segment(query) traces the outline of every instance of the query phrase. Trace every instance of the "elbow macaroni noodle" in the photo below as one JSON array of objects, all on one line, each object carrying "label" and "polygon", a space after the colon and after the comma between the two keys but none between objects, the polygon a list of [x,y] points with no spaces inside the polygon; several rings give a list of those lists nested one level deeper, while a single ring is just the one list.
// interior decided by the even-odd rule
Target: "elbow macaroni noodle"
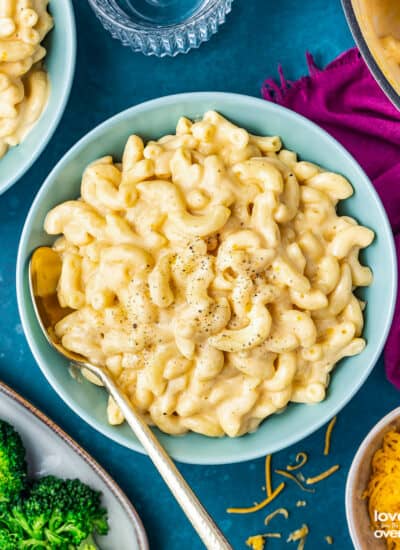
[{"label": "elbow macaroni noodle", "polygon": [[22,141],[39,117],[47,100],[48,94],[48,76],[41,66],[41,62],[46,54],[45,48],[40,44],[53,25],[53,21],[47,10],[48,0],[0,0],[0,158],[7,152],[8,147],[17,145]]},{"label": "elbow macaroni noodle", "polygon": [[[60,236],[53,246],[62,258],[62,272],[58,286],[59,302],[75,310],[56,325],[55,331],[65,347],[105,366],[133,403],[151,422],[167,433],[180,434],[190,430],[210,436],[238,436],[255,429],[262,420],[292,402],[315,403],[324,399],[331,370],[341,358],[360,353],[366,344],[361,337],[364,305],[353,293],[355,286],[371,284],[371,271],[359,263],[358,251],[372,242],[375,234],[349,217],[336,214],[337,203],[353,194],[348,180],[306,161],[298,161],[295,153],[283,149],[279,137],[255,137],[214,112],[207,112],[199,122],[180,118],[175,133],[145,144],[137,135],[128,139],[121,163],[114,163],[110,156],[96,160],[84,170],[80,199],[62,203],[49,212],[44,223],[47,233]],[[110,399],[108,409],[109,423],[118,424],[124,420],[115,403]]]},{"label": "elbow macaroni noodle", "polygon": [[391,35],[387,35],[381,39],[381,43],[383,47],[388,58],[392,60],[395,63],[400,65],[400,40],[396,38]]}]

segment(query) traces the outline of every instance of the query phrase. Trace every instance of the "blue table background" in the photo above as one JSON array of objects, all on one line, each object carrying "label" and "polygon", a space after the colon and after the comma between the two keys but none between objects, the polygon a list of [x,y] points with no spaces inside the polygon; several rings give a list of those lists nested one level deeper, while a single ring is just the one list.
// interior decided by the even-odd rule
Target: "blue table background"
[{"label": "blue table background", "polygon": [[[235,92],[258,96],[264,77],[277,75],[277,65],[282,62],[287,78],[294,79],[306,73],[304,52],[309,49],[322,66],[353,44],[338,0],[281,0],[277,2],[262,0],[235,0],[232,13],[217,35],[199,49],[173,59],[148,58],[123,47],[104,31],[84,0],[74,0],[79,43],[76,77],[68,107],[54,138],[34,166],[21,181],[0,198],[0,378],[32,402],[59,424],[92,454],[110,473],[127,493],[143,519],[152,550],[202,549],[202,545],[147,458],[113,443],[89,427],[68,409],[47,383],[29,351],[18,316],[15,292],[15,264],[18,243],[24,220],[35,194],[52,167],[74,143],[97,124],[124,109],[148,99],[179,92],[214,90]],[[324,431],[320,431],[297,445],[273,456],[274,466],[283,467],[302,449],[310,454],[309,471],[311,476],[338,462],[342,470],[318,486],[316,495],[304,493],[289,481],[286,489],[276,504],[287,506],[291,512],[290,522],[277,518],[269,530],[288,532],[306,523],[311,527],[305,548],[318,550],[326,545],[324,536],[333,535],[336,547],[341,550],[352,549],[346,525],[344,506],[345,478],[354,453],[360,442],[377,420],[399,403],[399,394],[385,379],[382,359],[362,389],[340,415],[333,436],[333,453],[328,458],[322,455]],[[267,511],[241,516],[228,515],[225,510],[228,506],[249,505],[263,498],[264,464],[262,459],[242,464],[212,467],[182,465],[181,470],[236,549],[244,549],[247,536],[268,530],[262,524]],[[286,546],[283,539],[267,541],[271,550]],[[307,508],[295,508],[295,502],[301,498],[308,502]]]}]

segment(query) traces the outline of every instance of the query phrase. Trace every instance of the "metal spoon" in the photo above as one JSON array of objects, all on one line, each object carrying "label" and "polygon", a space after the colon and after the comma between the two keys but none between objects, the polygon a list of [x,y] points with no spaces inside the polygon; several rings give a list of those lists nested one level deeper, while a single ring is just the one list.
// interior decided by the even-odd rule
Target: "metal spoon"
[{"label": "metal spoon", "polygon": [[67,350],[58,339],[53,329],[56,323],[74,310],[67,308],[62,308],[58,301],[56,290],[61,271],[61,261],[59,255],[49,247],[39,247],[33,252],[29,266],[29,285],[33,306],[40,326],[48,342],[52,346],[62,355],[71,361],[80,369],[86,369],[98,378],[117,404],[129,425],[144,448],[205,545],[210,550],[232,550],[232,548],[182,476],[177,468],[141,415],[133,407],[131,403],[114,382],[112,378],[105,369],[90,363],[85,357]]}]

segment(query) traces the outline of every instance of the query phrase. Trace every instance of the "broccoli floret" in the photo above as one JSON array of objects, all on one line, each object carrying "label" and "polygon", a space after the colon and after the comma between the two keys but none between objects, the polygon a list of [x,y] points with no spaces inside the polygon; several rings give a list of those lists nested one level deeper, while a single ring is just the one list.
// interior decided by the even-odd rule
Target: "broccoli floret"
[{"label": "broccoli floret", "polygon": [[19,547],[18,544],[20,540],[19,536],[15,533],[12,533],[5,529],[0,528],[0,546],[1,550],[15,550]]},{"label": "broccoli floret", "polygon": [[99,550],[98,547],[95,542],[92,535],[89,536],[89,537],[82,542],[79,546],[78,550]]},{"label": "broccoli floret", "polygon": [[107,511],[101,507],[101,494],[78,480],[63,480],[50,475],[28,485],[25,451],[21,438],[11,425],[0,419],[0,550],[98,550],[93,538],[94,532],[104,536],[108,532]]},{"label": "broccoli floret", "polygon": [[[66,550],[78,548],[81,543],[94,533],[105,535],[108,531],[107,512],[101,505],[101,494],[78,480],[62,480],[53,476],[47,476],[33,483],[26,498],[9,508],[9,514],[0,515],[0,523],[13,532],[22,535],[24,542],[16,548],[38,548]],[[89,540],[87,550],[92,550]]]},{"label": "broccoli floret", "polygon": [[0,504],[11,502],[25,489],[27,481],[27,466],[25,458],[25,449],[19,435],[12,426],[3,420],[0,420]]}]

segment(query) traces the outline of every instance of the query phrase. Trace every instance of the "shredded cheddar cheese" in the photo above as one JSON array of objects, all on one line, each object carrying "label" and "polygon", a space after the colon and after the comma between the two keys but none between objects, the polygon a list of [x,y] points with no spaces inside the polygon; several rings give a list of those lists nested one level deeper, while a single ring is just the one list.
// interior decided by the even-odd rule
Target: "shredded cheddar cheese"
[{"label": "shredded cheddar cheese", "polygon": [[228,508],[227,511],[228,513],[245,514],[255,512],[260,510],[266,506],[271,502],[281,493],[285,486],[284,481],[272,492],[273,493],[261,502],[251,507],[243,508]]},{"label": "shredded cheddar cheese", "polygon": [[271,471],[271,459],[272,459],[271,455],[266,456],[265,465],[265,475],[266,489],[268,497],[271,496],[272,492]]},{"label": "shredded cheddar cheese", "polygon": [[330,422],[328,425],[325,436],[325,438],[324,455],[328,455],[330,451],[331,437],[333,429],[336,423],[337,417],[335,416]]},{"label": "shredded cheddar cheese", "polygon": [[[304,485],[313,485],[329,477],[341,468],[339,464],[335,465],[315,476],[306,478],[300,470],[308,461],[308,454],[303,451],[296,454],[294,463],[287,465],[285,470],[275,469],[274,473],[294,481],[304,492],[315,493],[315,488],[308,488]],[[272,455],[267,455],[265,459],[265,484],[262,488],[266,493],[266,498],[250,507],[242,508],[227,508],[228,513],[246,514],[259,511],[273,501],[283,490],[286,485],[282,481],[274,491],[272,479]],[[397,449],[397,458],[391,457],[392,462],[389,462],[382,449],[374,455],[373,468],[375,464],[377,473],[381,467],[378,477],[383,478],[383,473],[388,471],[390,465],[396,460],[396,482],[399,488],[395,491],[398,496],[397,503],[400,503],[400,433],[392,432],[388,435],[387,445],[391,450],[393,456],[393,448]],[[281,538],[281,533],[266,533],[250,536],[246,541],[246,545],[253,550],[264,550],[267,538]],[[304,523],[301,528],[291,532],[287,538],[287,542],[298,542],[297,550],[303,550],[309,533],[309,527]],[[328,425],[325,434],[324,455],[329,455],[331,442],[331,435],[337,419],[335,416]],[[264,520],[266,527],[277,515],[281,515],[286,519],[290,518],[288,509],[280,507],[267,515]],[[370,498],[370,515],[372,495],[383,500],[382,494],[376,491],[379,483],[372,479],[364,496]],[[295,504],[298,508],[307,506],[307,500],[297,500]],[[333,537],[327,534],[324,538],[325,544],[333,545]],[[398,546],[388,546],[389,550],[400,550],[400,539],[398,539]],[[389,473],[393,473],[390,469]]]},{"label": "shredded cheddar cheese", "polygon": [[307,525],[303,524],[301,528],[296,530],[291,533],[290,534],[287,540],[287,542],[293,542],[300,541],[297,550],[303,550],[305,543],[306,537],[307,537],[309,533],[309,529]]},{"label": "shredded cheddar cheese", "polygon": [[371,524],[374,530],[381,530],[385,532],[385,536],[388,550],[400,550],[400,539],[391,536],[391,531],[397,534],[399,521],[400,505],[400,433],[394,430],[390,430],[384,437],[382,447],[376,451],[372,459],[372,474],[363,497],[368,499],[368,507]]},{"label": "shredded cheddar cheese", "polygon": [[281,534],[279,533],[267,533],[263,534],[260,534],[249,537],[246,541],[246,545],[253,549],[254,550],[264,550],[265,543],[265,539],[268,538],[281,538]]},{"label": "shredded cheddar cheese", "polygon": [[246,541],[246,545],[248,546],[253,550],[264,550],[264,539],[262,535],[257,535],[249,537]]},{"label": "shredded cheddar cheese", "polygon": [[275,474],[276,473],[293,481],[304,491],[309,492],[315,492],[315,490],[313,489],[309,489],[305,488],[299,480],[292,474],[286,471],[282,470],[275,470]]},{"label": "shredded cheddar cheese", "polygon": [[334,466],[314,477],[311,477],[306,479],[306,484],[309,485],[317,483],[325,479],[330,476],[338,470],[339,470],[340,466],[338,465],[334,465]]},{"label": "shredded cheddar cheese", "polygon": [[293,471],[299,469],[305,465],[308,459],[307,453],[303,452],[298,452],[295,459],[296,463],[295,465],[287,465],[286,468],[289,471]]},{"label": "shredded cheddar cheese", "polygon": [[306,537],[309,533],[308,525],[304,524],[303,524],[301,528],[296,530],[291,533],[290,534],[287,540],[287,542],[294,542],[301,539]]},{"label": "shredded cheddar cheese", "polygon": [[286,518],[284,519],[288,519],[289,515],[289,513],[287,509],[285,508],[278,508],[267,516],[266,517],[263,524],[268,525],[272,519],[278,515],[282,515]]}]

